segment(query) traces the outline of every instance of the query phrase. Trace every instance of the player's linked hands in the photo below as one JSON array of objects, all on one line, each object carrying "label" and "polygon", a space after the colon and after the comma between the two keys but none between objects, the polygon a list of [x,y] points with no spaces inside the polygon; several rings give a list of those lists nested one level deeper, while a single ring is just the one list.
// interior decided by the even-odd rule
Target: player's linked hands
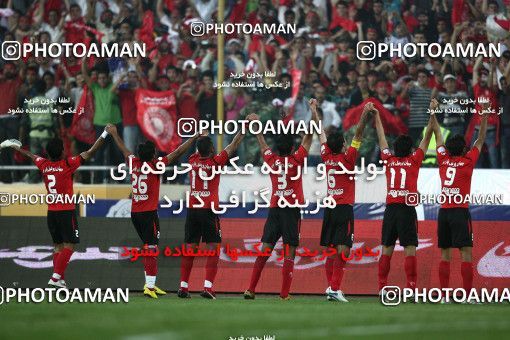
[{"label": "player's linked hands", "polygon": [[259,120],[259,116],[257,114],[253,113],[252,113],[248,115],[247,118],[248,121],[257,121]]},{"label": "player's linked hands", "polygon": [[[436,98],[432,98],[434,99],[431,99],[430,104],[430,109],[432,110],[436,110],[438,108],[439,104]],[[432,115],[435,112],[431,112]]]},{"label": "player's linked hands", "polygon": [[18,150],[21,148],[22,144],[21,142],[15,139],[4,140],[0,145],[0,149],[11,147]]},{"label": "player's linked hands", "polygon": [[115,125],[108,123],[105,128],[105,132],[106,131],[111,135],[117,134],[117,130]]},{"label": "player's linked hands", "polygon": [[365,104],[363,111],[369,113],[367,112],[372,112],[376,110],[374,104],[371,102],[367,102],[369,103]]}]

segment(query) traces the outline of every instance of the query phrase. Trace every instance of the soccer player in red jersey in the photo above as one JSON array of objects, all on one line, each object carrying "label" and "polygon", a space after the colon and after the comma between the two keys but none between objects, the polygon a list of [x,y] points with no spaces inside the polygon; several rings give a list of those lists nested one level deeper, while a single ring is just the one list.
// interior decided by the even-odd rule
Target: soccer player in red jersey
[{"label": "soccer player in red jersey", "polygon": [[[273,153],[267,144],[262,134],[258,134],[257,138],[264,162],[276,172],[280,173],[270,173],[272,185],[272,191],[269,211],[261,240],[263,250],[273,250],[280,237],[283,239],[284,249],[289,249],[285,253],[282,271],[282,283],[280,298],[284,300],[290,299],[289,293],[292,280],[292,275],[294,264],[295,251],[299,243],[299,231],[301,223],[301,215],[300,208],[291,206],[281,207],[286,204],[292,205],[304,203],[304,198],[302,184],[302,169],[312,141],[313,134],[307,134],[303,137],[302,142],[298,149],[294,152],[294,136],[289,134],[277,136],[276,147],[277,153]],[[244,294],[244,299],[255,299],[255,289],[268,256],[258,256],[255,262],[249,287]],[[260,119],[256,114],[251,114],[246,118],[251,121]]]},{"label": "soccer player in red jersey", "polygon": [[439,276],[441,288],[448,288],[449,284],[451,251],[452,248],[459,248],[461,256],[461,274],[463,281],[463,287],[468,295],[472,288],[473,276],[472,258],[473,236],[472,226],[468,203],[464,203],[466,198],[470,195],[471,183],[473,171],[485,141],[488,119],[488,114],[482,114],[480,132],[471,150],[467,150],[465,139],[462,135],[450,136],[444,144],[439,125],[435,119],[433,126],[436,139],[439,170],[441,185],[441,194],[445,196],[445,203],[441,205],[438,215],[438,246],[441,250],[441,261],[439,265]]},{"label": "soccer player in red jersey", "polygon": [[[221,230],[219,216],[213,209],[219,209],[219,200],[218,193],[220,178],[220,174],[212,172],[225,165],[238,147],[244,136],[239,132],[224,150],[217,154],[211,137],[207,136],[200,137],[197,141],[197,152],[189,156],[189,163],[192,168],[190,174],[190,195],[185,224],[185,234],[184,241],[187,248],[193,250],[197,249],[201,241],[205,243],[210,250],[217,250],[221,242]],[[206,261],[204,287],[201,296],[210,299],[216,299],[216,295],[212,289],[218,266],[219,255],[217,251],[213,256],[208,256]],[[189,280],[195,256],[182,256],[181,263],[181,279],[178,297],[183,298],[191,298],[189,291]]]},{"label": "soccer player in red jersey", "polygon": [[[156,149],[154,143],[147,141],[137,146],[137,156],[134,156],[130,150],[126,147],[123,141],[118,134],[115,125],[108,125],[106,129],[112,136],[116,144],[124,156],[127,163],[131,162],[132,203],[131,208],[131,220],[137,232],[145,247],[157,252],[160,235],[160,231],[159,218],[157,210],[159,201],[160,181],[160,176],[161,170],[167,165],[178,159],[192,146],[198,135],[188,140],[171,153],[161,158],[156,158]],[[160,295],[164,295],[167,293],[155,285],[158,268],[156,256],[143,256],[145,276],[144,295],[152,298],[156,298]]]},{"label": "soccer player in red jersey", "polygon": [[[375,108],[372,103],[367,103],[364,108],[354,136],[350,146],[345,148],[346,141],[342,132],[332,133],[327,138],[323,129],[319,136],[321,145],[321,156],[326,166],[327,178],[327,195],[332,197],[335,202],[335,209],[325,209],[322,227],[320,244],[324,247],[334,247],[337,251],[336,256],[328,256],[325,263],[326,274],[329,286],[326,290],[328,300],[333,301],[348,302],[340,288],[344,272],[345,262],[344,258],[349,257],[354,235],[354,218],[353,207],[355,199],[355,181],[352,173],[335,173],[344,170],[354,170],[358,154],[358,150],[361,145],[362,136],[370,111]],[[310,106],[318,123],[317,104],[316,99],[310,99]]]},{"label": "soccer player in red jersey", "polygon": [[[379,267],[378,278],[380,294],[384,294],[382,288],[386,286],[390,265],[391,258],[397,238],[399,239],[400,245],[404,247],[405,257],[404,265],[407,281],[407,288],[416,288],[417,272],[416,249],[418,245],[418,225],[415,204],[418,197],[417,182],[420,167],[432,135],[432,118],[430,118],[423,138],[418,148],[413,153],[413,141],[409,135],[400,135],[395,140],[393,153],[389,150],[379,112],[375,109],[375,117],[376,127],[381,153],[381,158],[385,161],[387,186],[386,208],[384,213],[382,231],[382,254],[379,261]],[[430,108],[435,109],[438,102],[431,101]]]},{"label": "soccer player in red jersey", "polygon": [[64,142],[58,138],[51,139],[46,146],[46,151],[49,159],[41,157],[21,148],[21,142],[13,140],[7,141],[1,144],[13,148],[32,160],[41,172],[48,195],[53,195],[54,204],[48,201],[47,224],[54,244],[53,263],[53,274],[48,282],[48,286],[67,288],[65,280],[65,271],[75,248],[75,244],[79,244],[79,231],[75,203],[69,202],[73,195],[73,175],[77,168],[85,161],[90,159],[104,143],[108,133],[104,132],[90,149],[75,156],[64,158]]}]

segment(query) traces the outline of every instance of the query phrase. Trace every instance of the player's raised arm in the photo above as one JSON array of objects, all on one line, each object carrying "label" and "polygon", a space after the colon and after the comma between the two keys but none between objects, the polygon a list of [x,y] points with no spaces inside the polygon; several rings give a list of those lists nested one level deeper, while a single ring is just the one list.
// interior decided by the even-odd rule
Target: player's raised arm
[{"label": "player's raised arm", "polygon": [[[269,147],[266,142],[262,133],[260,133],[256,135],[257,140],[259,144],[261,153],[263,154],[265,150],[267,150]],[[259,118],[257,114],[253,113],[247,116],[247,120],[250,121],[259,120]]]},{"label": "player's raised arm", "polygon": [[0,150],[4,148],[10,147],[18,151],[23,155],[28,158],[29,158],[33,161],[39,156],[35,155],[29,151],[21,148],[21,142],[15,139],[4,140],[0,145]]},{"label": "player's raised arm", "polygon": [[[425,133],[422,140],[419,145],[419,147],[425,154],[426,152],[431,138],[434,131],[434,118],[435,114],[432,112],[429,118]],[[430,110],[436,110],[438,106],[438,101],[434,98],[432,98],[430,104]]]},{"label": "player's raised arm", "polygon": [[353,141],[360,142],[361,142],[363,133],[364,130],[371,112],[375,110],[375,106],[371,101],[364,106],[363,111],[357,126],[354,137],[353,136]]},{"label": "player's raised arm", "polygon": [[125,145],[123,141],[119,135],[115,126],[116,125],[108,124],[105,129],[112,137],[115,143],[120,150],[124,157],[125,158],[126,158],[132,154],[132,153]]},{"label": "player's raised arm", "polygon": [[[488,112],[484,113],[483,113],[481,121],[480,129],[478,137],[474,144],[474,147],[478,148],[479,151],[481,151],[483,146],[485,142],[487,127],[488,115],[490,114]],[[487,104],[482,107],[483,109],[484,110],[488,108],[489,104]]]},{"label": "player's raised arm", "polygon": [[238,132],[233,139],[230,144],[225,147],[224,152],[225,150],[230,158],[235,151],[236,151],[240,144],[244,136],[241,132]]},{"label": "player's raised arm", "polygon": [[[96,141],[89,150],[83,152],[79,155],[85,160],[87,160],[93,157],[97,151],[101,148],[105,141],[106,135],[104,132]],[[105,127],[105,131],[106,133],[106,129]]]},{"label": "player's raised arm", "polygon": [[[438,147],[444,145],[443,137],[442,136],[440,127],[435,114],[433,115],[431,115],[429,122],[431,122],[432,129],[435,136],[436,143],[436,147]],[[431,104],[432,106],[432,101]]]},{"label": "player's raised arm", "polygon": [[384,130],[378,109],[374,109],[375,115],[375,121],[376,129],[378,137],[379,145],[381,150],[384,150],[388,148],[388,144],[386,139]]},{"label": "player's raised arm", "polygon": [[188,139],[185,143],[181,144],[178,148],[166,156],[169,162],[171,164],[174,160],[178,159],[188,151],[188,150],[201,135],[197,134],[192,137]]},{"label": "player's raised arm", "polygon": [[[317,105],[317,100],[313,98],[309,100],[309,103],[312,114],[312,120],[314,120],[318,125],[320,121],[320,119],[318,114]],[[321,127],[319,135],[319,140],[321,144],[326,143],[327,139],[324,129]]]}]

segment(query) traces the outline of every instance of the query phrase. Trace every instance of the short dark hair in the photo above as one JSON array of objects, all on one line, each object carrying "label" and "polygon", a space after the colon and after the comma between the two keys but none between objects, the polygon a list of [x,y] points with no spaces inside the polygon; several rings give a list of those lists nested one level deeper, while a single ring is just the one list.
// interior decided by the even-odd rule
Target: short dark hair
[{"label": "short dark hair", "polygon": [[332,152],[336,154],[341,152],[344,145],[345,141],[343,134],[340,132],[335,132],[330,134],[327,138],[327,145]]},{"label": "short dark hair", "polygon": [[150,141],[147,141],[143,143],[138,144],[137,151],[138,156],[142,162],[147,162],[152,161],[156,154],[156,148],[154,143]]},{"label": "short dark hair", "polygon": [[212,79],[214,79],[214,74],[213,72],[208,70],[209,71],[205,71],[201,74],[200,79],[202,80],[206,77],[208,77]]},{"label": "short dark hair", "polygon": [[412,152],[413,146],[413,139],[408,135],[400,135],[395,139],[394,144],[394,150],[395,156],[400,157],[405,157],[409,156]]},{"label": "short dark hair", "polygon": [[454,135],[449,137],[446,142],[445,145],[448,152],[451,156],[462,156],[464,153],[466,148],[466,144],[464,136],[460,134],[456,134]]},{"label": "short dark hair", "polygon": [[292,152],[294,145],[294,136],[289,134],[281,134],[283,135],[278,135],[276,139],[276,149],[278,153],[280,156],[284,156],[288,155]]},{"label": "short dark hair", "polygon": [[46,146],[46,151],[51,160],[54,161],[58,160],[62,157],[64,149],[64,145],[62,139],[58,138],[54,138],[50,140],[49,140]]},{"label": "short dark hair", "polygon": [[208,136],[201,136],[197,141],[197,149],[199,153],[202,157],[206,157],[209,156],[214,145],[211,138]]},{"label": "short dark hair", "polygon": [[37,95],[44,95],[46,92],[46,86],[45,82],[41,79],[37,79],[34,84],[34,90]]}]

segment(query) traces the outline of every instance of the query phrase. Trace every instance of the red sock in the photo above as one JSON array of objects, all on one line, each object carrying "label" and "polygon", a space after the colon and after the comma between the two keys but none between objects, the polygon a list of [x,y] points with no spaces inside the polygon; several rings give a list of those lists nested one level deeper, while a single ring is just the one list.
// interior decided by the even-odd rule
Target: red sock
[{"label": "red sock", "polygon": [[194,256],[182,256],[181,261],[181,282],[185,282],[188,283],[189,281],[190,274],[193,266]]},{"label": "red sock", "polygon": [[325,267],[326,275],[328,283],[328,286],[331,286],[334,267],[335,258],[331,256],[329,256],[326,258]]},{"label": "red sock", "polygon": [[61,251],[59,255],[57,256],[56,263],[55,271],[54,272],[60,275],[62,280],[62,278],[70,259],[73,253],[73,250],[64,247]]},{"label": "red sock", "polygon": [[342,280],[344,272],[344,268],[346,263],[344,259],[343,260],[342,255],[338,255],[335,259],[333,273],[332,275],[331,288],[334,292],[335,291],[339,290]]},{"label": "red sock", "polygon": [[205,276],[205,280],[209,281],[213,284],[215,277],[217,273],[218,267],[219,255],[216,254],[215,256],[211,256],[207,257],[206,266]]},{"label": "red sock", "polygon": [[292,274],[294,266],[294,259],[285,258],[282,270],[282,285],[280,297],[287,297],[289,294],[290,288],[292,281]]},{"label": "red sock", "polygon": [[380,291],[383,287],[387,285],[387,280],[388,274],[390,270],[390,263],[391,257],[387,255],[381,255],[379,262],[378,273],[379,289]]},{"label": "red sock", "polygon": [[261,273],[269,257],[265,256],[258,256],[256,259],[253,269],[251,278],[250,283],[249,289],[251,292],[255,292],[255,289],[259,280]]},{"label": "red sock", "polygon": [[467,294],[469,294],[472,288],[473,278],[473,272],[472,263],[470,262],[462,262],[461,265],[461,273],[463,281],[463,287]]},{"label": "red sock", "polygon": [[[56,268],[56,266],[60,252],[54,252],[53,255],[53,272],[55,272]],[[64,273],[61,275],[61,279],[64,280],[65,280]]]},{"label": "red sock", "polygon": [[447,288],[449,287],[450,269],[450,263],[451,262],[442,260],[439,264],[439,276],[440,284],[441,288]]},{"label": "red sock", "polygon": [[144,260],[144,269],[146,273],[146,275],[151,276],[156,276],[158,271],[157,260],[157,258],[152,256],[148,256],[143,258]]},{"label": "red sock", "polygon": [[406,256],[404,265],[407,281],[407,288],[413,288],[416,286],[417,274],[417,261],[416,256]]}]

